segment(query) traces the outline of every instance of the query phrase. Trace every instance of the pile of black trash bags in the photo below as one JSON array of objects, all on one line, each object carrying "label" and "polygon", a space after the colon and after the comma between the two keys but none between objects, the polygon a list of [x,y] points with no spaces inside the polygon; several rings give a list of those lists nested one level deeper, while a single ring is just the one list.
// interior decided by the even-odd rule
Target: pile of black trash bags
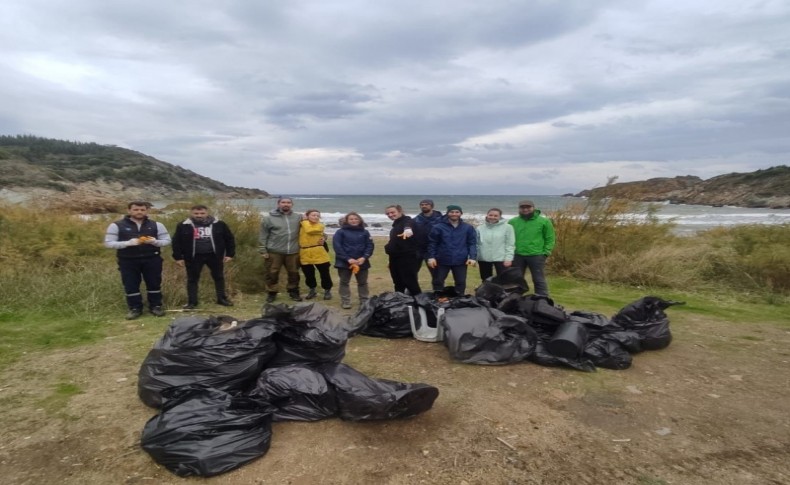
[{"label": "pile of black trash bags", "polygon": [[348,338],[353,332],[347,318],[318,303],[294,305],[265,305],[262,318],[239,321],[230,316],[177,318],[148,354],[139,371],[138,393],[143,403],[162,410],[145,424],[141,440],[142,447],[160,464],[179,476],[211,476],[226,472],[264,455],[270,446],[273,421],[311,421],[334,417],[352,421],[408,418],[429,410],[438,396],[438,388],[425,384],[411,384],[369,377],[342,363]]},{"label": "pile of black trash bags", "polygon": [[444,292],[411,296],[400,293],[385,293],[373,298],[353,318],[351,324],[355,332],[371,336],[393,338],[416,336],[414,322],[418,307],[426,318],[417,324],[434,328],[448,349],[451,358],[465,363],[495,365],[529,361],[546,366],[564,366],[590,372],[599,367],[611,369],[625,369],[631,366],[632,354],[647,350],[657,350],[667,347],[672,339],[665,309],[683,302],[668,301],[652,296],[646,296],[624,307],[610,319],[603,315],[586,311],[567,312],[549,297],[525,294],[528,287],[519,269],[511,268],[499,275],[488,279],[477,288],[474,296],[456,296],[449,286]]}]

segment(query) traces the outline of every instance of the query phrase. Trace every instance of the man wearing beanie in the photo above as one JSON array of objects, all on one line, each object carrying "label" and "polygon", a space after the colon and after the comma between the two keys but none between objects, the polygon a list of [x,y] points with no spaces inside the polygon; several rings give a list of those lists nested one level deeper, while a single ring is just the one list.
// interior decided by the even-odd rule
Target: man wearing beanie
[{"label": "man wearing beanie", "polygon": [[432,279],[435,275],[435,269],[427,265],[428,236],[435,225],[442,220],[442,213],[434,209],[434,202],[430,199],[424,199],[419,202],[420,214],[414,217],[413,221],[415,229],[415,238],[417,242],[418,256],[421,260],[425,260]]},{"label": "man wearing beanie", "polygon": [[436,269],[435,275],[432,282],[434,292],[443,291],[445,280],[451,271],[453,275],[455,292],[460,296],[465,294],[466,286],[467,266],[475,266],[477,257],[477,239],[475,227],[461,220],[462,210],[459,205],[448,205],[446,216],[434,226],[429,235],[428,254],[428,266]]},{"label": "man wearing beanie", "polygon": [[509,220],[508,223],[513,226],[515,234],[515,253],[512,266],[520,267],[523,276],[529,267],[534,286],[535,294],[548,296],[549,292],[544,270],[546,260],[551,253],[555,244],[555,233],[552,222],[538,210],[532,200],[525,199],[519,202],[519,216]]}]

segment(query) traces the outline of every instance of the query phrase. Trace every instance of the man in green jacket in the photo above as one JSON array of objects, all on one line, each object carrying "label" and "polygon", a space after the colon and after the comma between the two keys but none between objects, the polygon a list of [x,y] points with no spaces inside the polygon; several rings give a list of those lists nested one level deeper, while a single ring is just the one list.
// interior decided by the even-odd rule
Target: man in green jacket
[{"label": "man in green jacket", "polygon": [[285,267],[287,275],[287,283],[286,288],[291,299],[295,301],[302,301],[299,292],[299,235],[301,216],[293,212],[293,200],[288,197],[279,197],[276,208],[263,217],[259,237],[259,251],[264,259],[264,275],[268,294],[266,301],[270,303],[275,300],[278,292],[280,269]]},{"label": "man in green jacket", "polygon": [[519,267],[524,275],[528,267],[534,284],[535,294],[548,296],[549,292],[544,270],[546,260],[553,250],[555,243],[555,234],[553,225],[550,219],[537,210],[533,201],[529,200],[521,200],[519,204],[519,216],[509,220],[508,223],[513,226],[515,234],[515,253],[513,261],[513,266]]}]

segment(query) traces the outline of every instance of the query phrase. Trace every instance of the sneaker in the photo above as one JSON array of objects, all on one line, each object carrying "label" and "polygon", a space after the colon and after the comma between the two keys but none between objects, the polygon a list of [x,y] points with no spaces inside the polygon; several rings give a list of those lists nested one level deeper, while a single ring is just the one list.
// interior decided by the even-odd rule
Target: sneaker
[{"label": "sneaker", "polygon": [[268,303],[273,303],[275,300],[277,296],[277,293],[275,292],[269,292],[267,296],[266,301]]},{"label": "sneaker", "polygon": [[304,300],[303,299],[299,294],[298,292],[289,292],[289,297],[290,295],[291,300],[299,302]]},{"label": "sneaker", "polygon": [[150,311],[154,316],[159,317],[165,316],[165,312],[163,308],[160,306],[155,306],[150,309]]},{"label": "sneaker", "polygon": [[316,297],[317,295],[315,288],[309,288],[309,292],[306,294],[305,299],[312,299]]},{"label": "sneaker", "polygon": [[183,311],[184,310],[192,310],[196,309],[197,305],[198,304],[189,303],[182,306]]},{"label": "sneaker", "polygon": [[351,303],[349,302],[342,302],[341,307],[343,309],[351,309],[352,307]]},{"label": "sneaker", "polygon": [[139,318],[142,314],[142,309],[136,308],[134,309],[130,309],[125,318],[128,320],[133,320]]},{"label": "sneaker", "polygon": [[222,298],[217,300],[217,304],[222,306],[226,306],[229,307],[234,305],[233,302],[226,298]]},{"label": "sneaker", "polygon": [[332,295],[331,290],[327,290],[324,292],[323,299],[326,300],[330,300],[332,299]]}]

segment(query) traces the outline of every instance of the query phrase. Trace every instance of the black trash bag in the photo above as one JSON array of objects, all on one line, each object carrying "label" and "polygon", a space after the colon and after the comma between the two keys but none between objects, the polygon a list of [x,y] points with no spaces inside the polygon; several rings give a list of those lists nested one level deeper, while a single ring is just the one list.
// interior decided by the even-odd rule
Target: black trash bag
[{"label": "black trash bag", "polygon": [[589,332],[583,323],[569,320],[561,324],[557,329],[547,344],[548,349],[553,355],[573,360],[578,359],[583,353],[588,340]]},{"label": "black trash bag", "polygon": [[631,330],[628,331],[624,330],[610,333],[603,335],[610,340],[615,340],[620,343],[621,346],[630,353],[638,353],[643,351],[641,344],[642,338],[638,332]]},{"label": "black trash bag", "polygon": [[171,390],[165,392],[166,398],[161,413],[151,419],[145,424],[141,439],[141,446],[155,461],[178,476],[202,476],[207,477],[220,474],[234,469],[264,455],[269,450],[272,434],[271,425],[272,419],[271,410],[268,405],[246,397],[235,397],[225,392],[199,386],[187,386]]},{"label": "black trash bag", "polygon": [[524,316],[520,310],[521,303],[524,298],[524,296],[518,293],[511,293],[497,304],[497,309],[507,314],[511,315],[515,315]]},{"label": "black trash bag", "polygon": [[482,307],[489,308],[490,306],[487,301],[478,299],[475,296],[468,295],[457,297],[444,301],[437,301],[437,304],[446,309],[473,308],[478,308]]},{"label": "black trash bag", "polygon": [[143,362],[138,374],[138,395],[145,404],[154,407],[159,407],[162,401],[161,394],[163,390],[184,385],[199,384],[225,391],[245,390],[253,384],[264,367],[278,352],[273,336],[277,330],[276,320],[263,318],[240,321],[228,316],[212,317],[193,316],[178,318],[170,324],[163,337],[158,340]]},{"label": "black trash bag", "polygon": [[486,280],[501,286],[509,293],[523,294],[529,291],[529,286],[520,267],[511,267],[506,269],[501,273]]},{"label": "black trash bag", "polygon": [[408,308],[414,305],[414,297],[400,292],[386,292],[379,295],[375,307],[374,311],[367,325],[361,330],[361,334],[374,337],[393,338],[398,338],[411,337],[412,334]]},{"label": "black trash bag", "polygon": [[362,303],[356,313],[348,319],[348,324],[346,327],[349,337],[362,333],[369,323],[375,311],[378,304],[379,298],[378,296],[372,296]]},{"label": "black trash bag", "polygon": [[519,314],[528,320],[531,325],[554,329],[569,319],[568,314],[549,297],[540,295],[530,295],[519,300]]},{"label": "black trash bag", "polygon": [[615,370],[621,370],[629,368],[632,363],[632,356],[613,334],[608,334],[589,341],[584,349],[584,356],[590,360],[595,366]]},{"label": "black trash bag", "polygon": [[568,367],[585,372],[595,372],[595,365],[587,358],[583,356],[577,359],[568,359],[553,355],[548,349],[546,344],[548,339],[538,339],[534,352],[528,358],[528,360],[539,365],[553,367],[563,366]]},{"label": "black trash bag", "polygon": [[589,339],[592,340],[602,335],[609,334],[615,332],[623,331],[623,328],[613,322],[607,317],[601,314],[587,311],[575,311],[569,314],[569,321],[578,322],[583,324],[589,332]]},{"label": "black trash bag", "polygon": [[288,420],[303,421],[314,421],[338,415],[334,390],[329,386],[322,374],[315,369],[305,365],[289,365],[291,366],[269,368],[263,371],[257,381],[255,389],[250,393],[250,397],[269,403],[275,408],[273,415],[274,421],[284,421]]},{"label": "black trash bag", "polygon": [[444,329],[444,342],[452,359],[467,363],[489,365],[497,365],[523,361],[534,352],[538,337],[534,329],[530,327],[525,319],[517,316],[507,315],[495,309],[478,307],[476,308],[459,308],[446,310],[442,322]]},{"label": "black trash bag", "polygon": [[300,303],[291,307],[287,305],[270,305],[265,308],[267,318],[276,318],[279,325],[279,330],[274,339],[277,344],[278,352],[268,366],[273,367],[295,364],[337,362],[341,361],[345,355],[345,350],[348,334],[345,328],[348,324],[348,318],[320,303]]},{"label": "black trash bag", "polygon": [[445,286],[443,289],[434,291],[433,294],[436,299],[444,298],[448,299],[460,297],[465,295],[459,295],[459,294],[454,286]]},{"label": "black trash bag", "polygon": [[475,291],[475,297],[488,301],[493,308],[498,308],[499,303],[510,295],[501,285],[489,281],[494,277],[490,277],[481,284]]},{"label": "black trash bag", "polygon": [[670,306],[686,304],[684,302],[668,301],[652,296],[646,296],[629,304],[612,317],[612,321],[624,329],[636,331],[641,336],[640,343],[643,350],[658,350],[666,347],[671,343],[672,337],[669,327],[669,320],[664,310]]},{"label": "black trash bag", "polygon": [[405,383],[383,379],[371,378],[344,364],[323,364],[318,369],[335,391],[340,419],[353,421],[409,418],[430,410],[440,391],[432,386],[420,383]]}]

